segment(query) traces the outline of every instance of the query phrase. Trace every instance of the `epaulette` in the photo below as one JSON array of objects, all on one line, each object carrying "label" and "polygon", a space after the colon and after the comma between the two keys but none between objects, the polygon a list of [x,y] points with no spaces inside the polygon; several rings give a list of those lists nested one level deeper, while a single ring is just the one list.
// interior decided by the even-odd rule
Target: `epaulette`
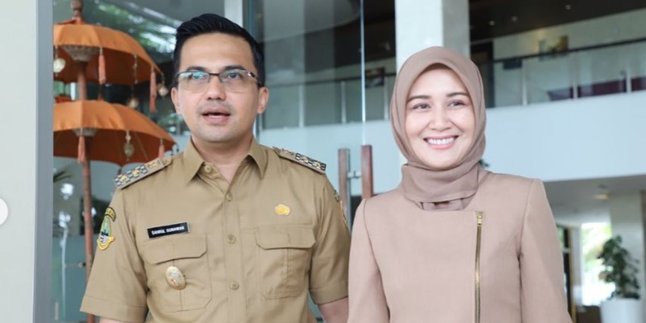
[{"label": "epaulette", "polygon": [[295,153],[288,150],[276,147],[272,147],[280,157],[293,161],[307,167],[320,173],[325,174],[326,164],[308,157],[299,153]]},{"label": "epaulette", "polygon": [[152,174],[157,172],[166,167],[172,163],[172,159],[169,157],[165,157],[163,158],[159,158],[138,166],[129,171],[124,174],[120,174],[115,177],[114,181],[118,189],[122,189]]}]

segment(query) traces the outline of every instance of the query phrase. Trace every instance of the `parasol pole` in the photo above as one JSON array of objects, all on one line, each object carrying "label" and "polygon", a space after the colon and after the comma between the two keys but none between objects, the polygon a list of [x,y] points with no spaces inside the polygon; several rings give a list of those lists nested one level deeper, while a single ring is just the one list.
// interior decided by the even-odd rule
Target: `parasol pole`
[{"label": "parasol pole", "polygon": [[[91,177],[90,166],[90,162],[88,154],[95,129],[86,129],[91,131],[83,131],[84,129],[79,129],[79,159],[82,167],[83,183],[83,211],[84,225],[85,255],[86,283],[89,279],[94,253],[94,244],[93,221],[91,212],[92,208]],[[85,73],[89,57],[98,51],[94,48],[75,47],[68,50],[78,66],[77,73],[77,88],[79,100],[87,100],[87,82]],[[83,4],[83,0],[72,0],[70,4],[73,12],[73,18],[79,23],[83,22],[82,16]],[[95,323],[95,316],[91,314],[87,314],[87,323]]]},{"label": "parasol pole", "polygon": [[84,226],[85,254],[86,282],[89,277],[93,260],[94,248],[94,244],[93,221],[91,212],[92,208],[91,178],[90,167],[90,161],[87,153],[91,146],[92,137],[82,131],[79,135],[79,141],[83,136],[84,146],[85,146],[82,152],[83,156],[79,156],[80,162],[82,167],[83,183],[83,210]]},{"label": "parasol pole", "polygon": [[76,63],[78,67],[77,72],[77,82],[78,100],[87,100],[87,81],[85,73],[87,65],[87,62],[83,61],[77,61]]},{"label": "parasol pole", "polygon": [[[79,143],[79,153],[78,158],[82,168],[83,184],[83,209],[84,229],[86,282],[89,281],[89,278],[93,261],[94,249],[94,238],[92,210],[91,176],[89,153],[88,152],[91,146],[92,137],[97,129],[78,129]],[[94,323],[95,319],[94,315],[88,313],[87,318],[87,323]]]}]

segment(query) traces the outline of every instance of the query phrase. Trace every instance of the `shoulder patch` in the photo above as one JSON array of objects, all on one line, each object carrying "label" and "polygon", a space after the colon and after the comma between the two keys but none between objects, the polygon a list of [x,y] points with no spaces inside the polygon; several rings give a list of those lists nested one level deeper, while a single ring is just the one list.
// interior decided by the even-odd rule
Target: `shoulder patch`
[{"label": "shoulder patch", "polygon": [[169,157],[165,157],[160,159],[159,158],[138,166],[124,174],[120,174],[115,177],[114,181],[118,189],[122,189],[152,174],[166,167],[172,163],[172,159]]},{"label": "shoulder patch", "polygon": [[281,157],[295,162],[307,167],[320,173],[325,174],[326,164],[316,160],[308,157],[299,153],[292,152],[288,150],[280,148],[273,147],[274,151]]}]

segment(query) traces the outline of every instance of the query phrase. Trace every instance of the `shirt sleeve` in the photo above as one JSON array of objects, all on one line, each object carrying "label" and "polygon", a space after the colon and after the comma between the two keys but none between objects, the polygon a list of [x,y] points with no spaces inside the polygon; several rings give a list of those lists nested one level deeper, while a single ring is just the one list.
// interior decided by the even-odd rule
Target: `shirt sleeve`
[{"label": "shirt sleeve", "polygon": [[522,323],[538,323],[543,322],[566,323],[572,322],[568,313],[564,290],[564,276],[562,256],[555,223],[546,195],[543,183],[535,179],[531,185],[527,202],[522,232],[520,254]]},{"label": "shirt sleeve", "polygon": [[[81,307],[81,311],[111,319],[133,322],[140,322],[144,320],[147,311],[146,302],[146,279],[144,267],[139,256],[133,235],[130,229],[129,220],[123,190],[117,190],[104,219],[101,229],[99,240],[103,240],[97,249],[91,272]],[[114,215],[108,217],[109,212]]]},{"label": "shirt sleeve", "polygon": [[368,227],[366,223],[365,208],[366,201],[364,200],[357,209],[352,232],[352,242],[350,254],[349,281],[349,323],[389,323],[389,318],[388,309],[382,283],[381,274],[373,252],[372,245],[370,239]]},{"label": "shirt sleeve", "polygon": [[348,269],[350,241],[350,233],[341,207],[336,194],[330,183],[326,178],[319,201],[318,229],[316,233],[316,241],[312,255],[310,278],[310,293],[314,302],[318,304],[324,304],[347,297]]}]

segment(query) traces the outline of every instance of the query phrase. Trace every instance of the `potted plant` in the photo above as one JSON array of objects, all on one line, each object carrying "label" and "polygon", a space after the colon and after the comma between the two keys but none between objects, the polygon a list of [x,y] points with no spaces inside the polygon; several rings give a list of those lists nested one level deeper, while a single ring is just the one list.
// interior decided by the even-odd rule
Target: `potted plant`
[{"label": "potted plant", "polygon": [[602,323],[641,323],[642,310],[640,305],[639,284],[637,278],[638,271],[637,262],[622,245],[622,240],[621,236],[616,236],[607,240],[603,245],[602,250],[597,258],[601,259],[604,267],[603,271],[599,275],[601,280],[614,284],[615,288],[608,300],[602,302],[601,307]]}]

